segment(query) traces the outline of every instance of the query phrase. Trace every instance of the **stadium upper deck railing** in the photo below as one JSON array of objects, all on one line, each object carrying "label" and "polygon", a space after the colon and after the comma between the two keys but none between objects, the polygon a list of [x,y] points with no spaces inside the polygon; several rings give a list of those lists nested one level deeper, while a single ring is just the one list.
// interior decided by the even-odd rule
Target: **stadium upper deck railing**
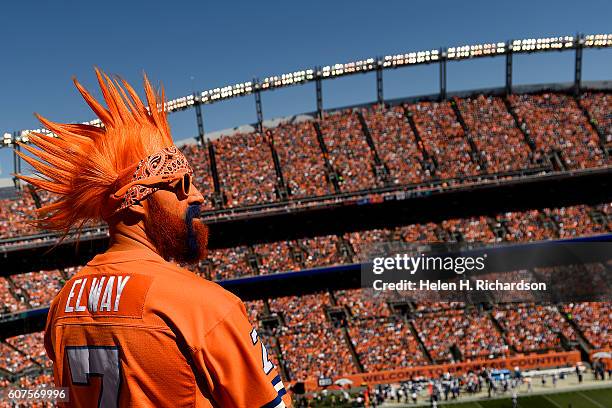
[{"label": "stadium upper deck railing", "polygon": [[[377,72],[377,97],[379,102],[383,102],[382,75],[383,70],[418,65],[432,64],[436,63],[440,64],[440,95],[446,97],[446,62],[488,57],[506,56],[506,89],[511,92],[512,84],[512,55],[557,51],[576,50],[576,56],[574,85],[579,91],[582,72],[582,49],[612,48],[612,34],[577,34],[564,36],[510,40],[503,42],[495,42],[409,52],[370,58],[344,63],[338,63],[321,67],[316,67],[267,77],[262,80],[257,79],[198,92],[167,101],[164,106],[168,112],[175,112],[195,107],[198,121],[199,139],[203,141],[204,133],[201,109],[201,105],[210,104],[234,98],[255,94],[258,123],[260,127],[263,121],[260,92],[309,83],[317,82],[317,112],[322,113],[322,102],[321,81],[362,73]],[[49,133],[45,128],[4,133],[0,148],[13,146],[15,141],[28,142],[28,133],[33,132]],[[101,126],[101,121],[97,119],[82,123]]]}]

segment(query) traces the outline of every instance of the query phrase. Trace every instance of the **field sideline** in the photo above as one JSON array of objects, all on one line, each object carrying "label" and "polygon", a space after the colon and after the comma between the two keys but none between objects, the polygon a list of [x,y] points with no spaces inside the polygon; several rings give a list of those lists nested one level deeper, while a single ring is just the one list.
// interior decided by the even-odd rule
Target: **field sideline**
[{"label": "field sideline", "polygon": [[[563,391],[558,393],[541,393],[519,397],[519,408],[612,408],[612,387],[605,388],[595,388],[580,390]],[[462,402],[457,402],[439,403],[437,407],[462,408],[512,408],[512,403],[510,398],[503,398],[490,400],[486,399]],[[398,407],[416,407],[413,405],[398,405],[394,404],[389,406]],[[421,404],[415,406],[426,407],[430,405],[426,404]]]}]

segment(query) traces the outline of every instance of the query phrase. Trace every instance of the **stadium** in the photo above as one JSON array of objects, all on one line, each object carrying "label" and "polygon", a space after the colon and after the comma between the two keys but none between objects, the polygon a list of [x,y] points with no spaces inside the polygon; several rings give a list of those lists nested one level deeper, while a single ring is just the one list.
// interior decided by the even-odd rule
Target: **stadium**
[{"label": "stadium", "polygon": [[[250,319],[268,348],[268,356],[292,391],[297,406],[362,406],[364,400],[401,404],[412,400],[429,407],[434,393],[440,406],[448,399],[457,407],[511,407],[512,392],[507,390],[517,369],[522,373],[521,392],[541,381],[540,393],[519,397],[520,407],[612,407],[612,331],[612,303],[534,299],[522,301],[408,299],[393,290],[377,294],[361,286],[362,265],[374,245],[394,242],[413,245],[478,243],[505,253],[507,245],[527,251],[544,242],[609,242],[612,238],[612,84],[608,81],[582,81],[583,50],[611,48],[612,34],[577,35],[521,39],[410,52],[297,71],[190,94],[166,102],[167,112],[194,111],[198,136],[178,144],[195,169],[195,183],[204,194],[202,221],[210,227],[209,258],[187,267],[205,279],[215,281],[244,300]],[[34,189],[15,178],[14,185],[0,189],[0,254],[3,266],[0,281],[0,387],[53,385],[52,365],[43,347],[43,331],[52,298],[91,258],[108,247],[108,226],[94,223],[62,240],[56,233],[38,231],[32,224],[35,210],[55,199],[49,192]],[[518,86],[513,84],[513,55],[557,52],[574,53],[574,82]],[[446,62],[501,57],[505,62],[505,87],[456,92],[447,91]],[[439,71],[439,93],[386,100],[383,91],[385,72],[426,64]],[[330,110],[323,109],[323,86],[335,78],[375,72],[377,101]],[[317,111],[264,121],[261,93],[314,82]],[[203,132],[207,107],[222,100],[254,96],[258,122],[211,134]],[[600,288],[612,288],[612,259],[606,257],[579,265],[525,267],[518,260],[513,270],[534,277],[600,274]],[[4,132],[3,147],[20,149],[16,142],[28,143],[30,130]],[[578,371],[590,380],[588,388],[553,389],[552,382],[576,381]],[[15,153],[14,173],[22,173],[22,161]]]}]

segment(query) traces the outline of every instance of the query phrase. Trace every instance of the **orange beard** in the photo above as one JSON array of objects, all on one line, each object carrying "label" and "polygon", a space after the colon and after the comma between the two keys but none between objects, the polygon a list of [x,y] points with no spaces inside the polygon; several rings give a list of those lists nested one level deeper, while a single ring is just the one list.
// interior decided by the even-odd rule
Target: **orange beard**
[{"label": "orange beard", "polygon": [[183,220],[165,209],[153,195],[148,200],[148,215],[145,219],[145,232],[162,257],[167,260],[173,260],[178,263],[185,264],[191,264],[196,263],[207,256],[208,227],[199,220],[199,205],[189,205]]}]

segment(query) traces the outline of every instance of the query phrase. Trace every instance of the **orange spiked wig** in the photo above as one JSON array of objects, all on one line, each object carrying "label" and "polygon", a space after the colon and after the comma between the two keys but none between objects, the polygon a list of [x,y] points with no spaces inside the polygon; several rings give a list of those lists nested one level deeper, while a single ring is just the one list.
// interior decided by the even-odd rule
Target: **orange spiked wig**
[{"label": "orange spiked wig", "polygon": [[80,228],[87,221],[108,220],[113,212],[109,198],[114,191],[129,180],[139,161],[161,149],[173,144],[164,107],[164,93],[162,88],[160,97],[153,89],[145,74],[143,83],[148,107],[140,99],[135,91],[124,79],[112,78],[97,69],[96,74],[107,108],[105,108],[74,78],[75,85],[87,103],[102,122],[103,127],[79,124],[64,124],[52,122],[36,114],[43,125],[58,137],[33,132],[28,136],[37,148],[19,143],[21,147],[33,155],[33,157],[17,152],[24,160],[37,170],[36,176],[17,175],[19,178],[39,188],[53,192],[60,198],[38,210],[38,226],[44,229],[67,232],[74,227]]}]

